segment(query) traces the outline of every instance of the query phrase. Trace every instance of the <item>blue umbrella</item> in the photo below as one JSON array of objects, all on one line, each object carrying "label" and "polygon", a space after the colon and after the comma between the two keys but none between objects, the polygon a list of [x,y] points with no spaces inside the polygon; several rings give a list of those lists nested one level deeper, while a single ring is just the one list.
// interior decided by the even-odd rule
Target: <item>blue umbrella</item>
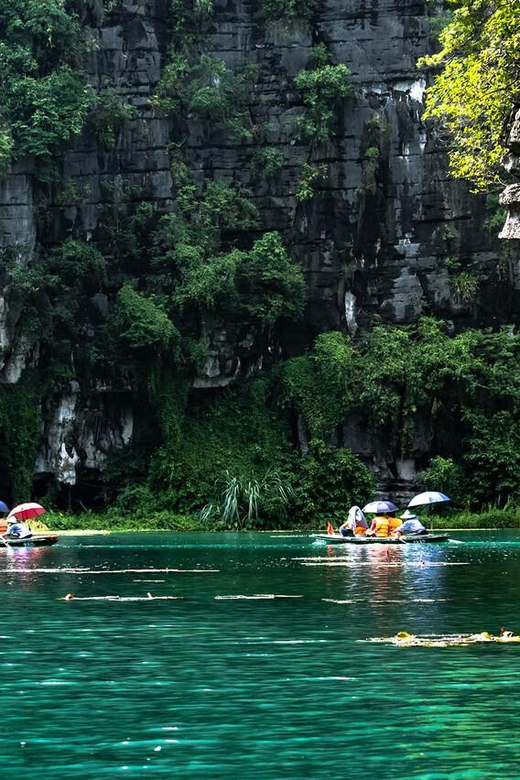
[{"label": "blue umbrella", "polygon": [[4,513],[9,511],[9,509],[7,505],[2,501],[0,501],[0,512]]},{"label": "blue umbrella", "polygon": [[391,512],[397,510],[396,505],[389,501],[379,500],[368,503],[364,506],[362,510],[364,512],[378,514],[378,513]]}]

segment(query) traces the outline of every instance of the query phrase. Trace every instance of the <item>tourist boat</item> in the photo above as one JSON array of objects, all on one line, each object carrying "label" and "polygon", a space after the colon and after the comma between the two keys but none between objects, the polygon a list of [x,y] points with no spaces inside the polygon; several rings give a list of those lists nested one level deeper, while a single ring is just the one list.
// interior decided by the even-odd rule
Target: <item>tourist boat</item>
[{"label": "tourist boat", "polygon": [[436,543],[448,541],[450,537],[446,534],[438,534],[430,533],[423,535],[407,535],[400,537],[377,537],[355,536],[343,536],[340,534],[315,534],[315,538],[325,541],[331,544],[341,544],[364,545],[371,544],[394,545],[413,543]]},{"label": "tourist boat", "polygon": [[6,546],[13,547],[25,547],[46,546],[50,546],[54,544],[58,541],[58,536],[55,534],[33,534],[32,536],[24,538],[11,538],[3,537],[3,540]]}]

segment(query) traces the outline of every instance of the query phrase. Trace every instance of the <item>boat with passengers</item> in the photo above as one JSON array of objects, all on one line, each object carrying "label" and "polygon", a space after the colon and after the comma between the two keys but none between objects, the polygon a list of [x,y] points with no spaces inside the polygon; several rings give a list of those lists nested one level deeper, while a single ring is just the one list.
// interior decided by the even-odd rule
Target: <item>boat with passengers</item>
[{"label": "boat with passengers", "polygon": [[[327,527],[327,533],[318,533],[314,537],[332,544],[367,545],[367,544],[390,545],[417,543],[435,543],[444,542],[449,540],[448,534],[429,532],[414,513],[409,510],[413,507],[428,505],[451,500],[445,494],[434,491],[426,491],[415,496],[409,501],[407,509],[398,517],[395,513],[400,512],[394,502],[387,500],[377,500],[369,502],[361,509],[357,506],[352,506],[349,511],[347,519],[340,527],[336,534],[330,521]],[[373,517],[370,525],[366,518],[365,513]]]},{"label": "boat with passengers", "polygon": [[335,533],[331,534],[319,533],[314,535],[314,539],[319,539],[324,541],[328,544],[349,544],[354,546],[359,545],[368,545],[372,544],[381,545],[394,545],[416,543],[424,544],[445,542],[449,540],[448,534],[438,533],[430,533],[423,535],[412,535],[391,537],[363,536],[345,536]]}]

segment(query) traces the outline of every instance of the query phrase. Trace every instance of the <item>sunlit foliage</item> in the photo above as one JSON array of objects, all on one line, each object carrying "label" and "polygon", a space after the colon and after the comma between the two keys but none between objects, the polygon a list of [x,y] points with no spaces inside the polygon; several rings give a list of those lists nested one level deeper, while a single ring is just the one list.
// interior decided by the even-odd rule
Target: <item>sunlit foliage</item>
[{"label": "sunlit foliage", "polygon": [[504,123],[520,84],[520,0],[447,0],[453,12],[439,35],[441,50],[420,60],[419,67],[432,67],[435,75],[433,85],[427,92],[425,117],[437,118],[448,133],[450,169],[454,176],[467,179],[479,190],[498,183],[500,176],[500,159],[504,152],[502,137]]}]

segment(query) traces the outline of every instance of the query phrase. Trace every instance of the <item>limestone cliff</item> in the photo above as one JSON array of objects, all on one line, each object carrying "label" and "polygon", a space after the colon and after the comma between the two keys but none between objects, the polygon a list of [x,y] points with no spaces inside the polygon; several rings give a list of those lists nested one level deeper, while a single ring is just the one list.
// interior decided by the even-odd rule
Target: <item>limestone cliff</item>
[{"label": "limestone cliff", "polygon": [[[46,184],[37,181],[32,160],[20,160],[0,183],[0,242],[24,257],[71,237],[94,244],[109,256],[105,216],[123,214],[145,201],[159,214],[171,212],[175,191],[168,145],[181,141],[193,174],[231,181],[251,190],[262,230],[278,230],[304,270],[307,285],[304,323],[285,322],[282,332],[259,333],[252,325],[216,322],[209,336],[208,356],[194,383],[199,388],[219,387],[259,367],[274,354],[284,357],[301,353],[324,330],[341,329],[356,337],[376,319],[406,325],[425,313],[449,320],[455,329],[474,323],[492,326],[517,319],[520,273],[515,265],[504,270],[497,239],[485,228],[486,204],[447,176],[444,150],[434,130],[421,120],[425,80],[415,67],[416,59],[429,50],[429,3],[423,0],[322,0],[312,21],[267,21],[255,0],[217,0],[206,28],[208,50],[233,69],[245,62],[258,66],[258,78],[251,92],[249,107],[253,139],[236,143],[193,122],[185,135],[175,116],[162,117],[149,104],[168,59],[173,25],[167,0],[120,0],[108,13],[99,1],[87,5],[83,23],[90,25],[97,43],[85,64],[96,90],[109,83],[135,110],[118,134],[114,148],[107,148],[90,128],[61,154],[59,181]],[[139,436],[145,422],[136,423],[131,386],[122,370],[115,377],[78,375],[66,383],[43,412],[44,444],[36,463],[36,474],[61,476],[64,458],[85,472],[102,470],[107,452]],[[307,66],[315,43],[324,42],[333,62],[348,65],[355,90],[342,103],[334,138],[312,149],[295,131],[302,107],[293,78]],[[29,340],[18,329],[19,310],[9,277],[3,273],[0,300],[0,382],[17,383],[25,367],[41,363],[38,339]],[[396,458],[368,436],[359,421],[347,421],[338,441],[376,463],[381,479],[415,479],[415,458],[387,465]],[[284,162],[276,176],[264,178],[252,162],[259,143],[280,150]],[[453,283],[449,260],[455,258],[461,267],[474,269],[480,283],[474,297],[464,297]],[[114,291],[102,289],[90,296],[92,327],[105,321]],[[302,165],[311,162],[321,170],[312,198],[297,198]],[[428,452],[429,441],[417,433],[414,457]],[[264,127],[260,142],[254,140],[255,127]]]}]

